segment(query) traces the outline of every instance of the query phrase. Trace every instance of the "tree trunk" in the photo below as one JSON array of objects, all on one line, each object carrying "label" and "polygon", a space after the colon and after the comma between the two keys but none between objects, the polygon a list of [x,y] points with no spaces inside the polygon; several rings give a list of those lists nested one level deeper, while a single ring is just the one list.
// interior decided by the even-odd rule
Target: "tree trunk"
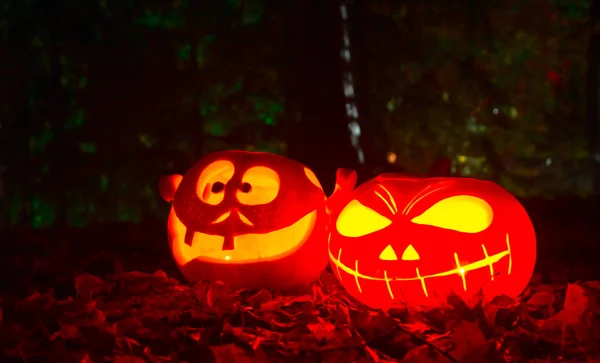
[{"label": "tree trunk", "polygon": [[373,172],[386,163],[386,152],[375,146],[376,136],[381,130],[381,122],[372,122],[370,109],[371,89],[368,65],[368,59],[370,55],[368,48],[367,39],[369,39],[367,26],[368,12],[366,0],[355,0],[349,15],[350,21],[350,45],[352,57],[351,60],[351,70],[354,76],[354,86],[355,100],[359,114],[358,122],[360,123],[361,131],[360,145],[363,149],[365,157],[363,172],[358,174],[358,180],[365,180],[374,177]]},{"label": "tree trunk", "polygon": [[588,130],[588,144],[592,166],[593,194],[600,194],[600,132],[598,112],[599,110],[599,76],[600,54],[600,37],[598,28],[600,25],[600,0],[593,0],[591,6],[590,20],[592,31],[587,55],[588,65],[586,84],[586,114]]},{"label": "tree trunk", "polygon": [[[197,60],[197,56],[199,41],[200,31],[198,27],[199,19],[201,12],[200,1],[190,1],[189,6],[188,21],[186,25],[188,30],[188,38],[190,42],[190,64],[189,73],[191,84],[191,94],[190,125],[196,124],[196,130],[203,130],[202,124],[203,120],[200,114],[200,95],[202,82]],[[200,146],[195,150],[196,158],[202,157],[207,150],[204,141],[204,132],[197,132],[194,143]]]},{"label": "tree trunk", "polygon": [[344,96],[342,90],[341,60],[340,53],[342,43],[340,5],[339,1],[303,0],[293,0],[287,10],[285,51],[287,98],[287,112],[286,129],[287,155],[305,164],[315,172],[322,183],[326,193],[330,194],[335,184],[335,172],[338,167],[354,168],[358,166],[356,154],[350,142],[347,117],[345,111]]}]

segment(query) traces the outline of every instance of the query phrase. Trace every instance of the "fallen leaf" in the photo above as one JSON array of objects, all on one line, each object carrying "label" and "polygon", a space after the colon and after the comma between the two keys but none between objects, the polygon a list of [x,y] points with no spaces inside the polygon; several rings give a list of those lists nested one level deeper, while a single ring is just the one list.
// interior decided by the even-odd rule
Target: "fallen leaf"
[{"label": "fallen leaf", "polygon": [[331,338],[335,336],[335,325],[328,323],[321,323],[317,324],[307,324],[308,329],[315,338],[319,340],[322,339]]},{"label": "fallen leaf", "polygon": [[436,330],[434,328],[422,322],[416,322],[414,323],[400,324],[401,327],[406,330],[410,332],[418,335],[422,335],[428,332]]},{"label": "fallen leaf", "polygon": [[210,349],[214,355],[217,363],[251,363],[253,360],[240,348],[233,344],[225,344],[227,345],[211,346],[210,345]]},{"label": "fallen leaf", "polygon": [[216,306],[218,304],[219,300],[227,297],[231,294],[231,290],[227,285],[220,281],[215,281],[217,282],[212,283],[208,289],[206,298],[207,300],[207,304],[212,307]]},{"label": "fallen leaf", "polygon": [[147,360],[141,357],[133,356],[115,356],[113,362],[116,363],[147,363]]},{"label": "fallen leaf", "polygon": [[554,294],[549,292],[538,292],[531,296],[529,300],[528,299],[527,304],[531,305],[534,307],[539,308],[548,306],[553,304],[556,298]]},{"label": "fallen leaf", "polygon": [[66,339],[75,338],[75,337],[79,336],[79,330],[77,326],[69,324],[65,324],[59,323],[60,329],[59,331],[62,339]]},{"label": "fallen leaf", "polygon": [[447,358],[427,345],[422,345],[418,347],[411,350],[402,358],[401,363],[421,363],[425,362],[430,363],[448,363],[449,361]]},{"label": "fallen leaf", "polygon": [[471,352],[479,349],[488,343],[479,327],[477,322],[462,321],[452,328],[452,340],[454,344],[454,348],[450,352],[451,355],[460,361],[464,358]]},{"label": "fallen leaf", "polygon": [[74,280],[78,296],[85,301],[92,297],[92,295],[97,293],[106,292],[110,289],[110,285],[102,279],[98,277],[88,274],[81,274],[76,276]]},{"label": "fallen leaf", "polygon": [[572,324],[580,322],[583,314],[586,310],[588,306],[588,298],[585,294],[585,289],[577,284],[568,284],[564,305],[562,310],[549,320],[558,320],[565,324]]}]

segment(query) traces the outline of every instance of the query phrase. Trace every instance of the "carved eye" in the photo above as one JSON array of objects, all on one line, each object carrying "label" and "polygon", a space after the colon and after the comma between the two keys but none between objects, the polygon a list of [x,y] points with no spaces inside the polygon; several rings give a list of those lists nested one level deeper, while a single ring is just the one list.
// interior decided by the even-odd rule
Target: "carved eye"
[{"label": "carved eye", "polygon": [[232,162],[224,160],[220,160],[212,163],[205,168],[199,176],[196,188],[196,192],[199,199],[204,202],[211,205],[216,205],[222,202],[224,198],[224,194],[225,186],[233,176],[235,169]]},{"label": "carved eye", "polygon": [[482,199],[471,196],[460,195],[447,198],[438,202],[420,215],[412,219],[413,223],[433,226],[465,233],[475,233],[480,232],[486,229],[491,225],[493,217],[493,211],[490,205]]},{"label": "carved eye", "polygon": [[242,177],[241,185],[240,185],[236,194],[238,200],[241,204],[248,205],[257,205],[266,204],[272,201],[277,197],[280,187],[280,179],[278,173],[268,167],[257,166],[259,167],[253,167],[247,170]]},{"label": "carved eye", "polygon": [[211,191],[213,193],[218,193],[222,192],[225,188],[225,184],[219,181],[212,184]]},{"label": "carved eye", "polygon": [[349,237],[360,237],[380,230],[390,225],[392,221],[383,216],[372,209],[365,206],[356,200],[352,200],[342,211],[339,216],[336,223],[336,229],[342,236]]},{"label": "carved eye", "polygon": [[243,182],[239,189],[244,193],[248,193],[252,190],[252,186],[249,183],[245,182],[244,184]]}]

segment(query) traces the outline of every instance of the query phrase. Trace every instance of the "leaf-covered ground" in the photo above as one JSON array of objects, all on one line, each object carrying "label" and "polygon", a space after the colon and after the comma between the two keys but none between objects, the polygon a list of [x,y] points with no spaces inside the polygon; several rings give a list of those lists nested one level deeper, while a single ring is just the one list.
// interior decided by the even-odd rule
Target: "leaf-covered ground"
[{"label": "leaf-covered ground", "polygon": [[222,283],[190,285],[183,282],[170,259],[163,222],[146,223],[142,225],[93,226],[82,230],[60,229],[38,233],[21,231],[2,235],[0,262],[2,275],[0,362],[261,362],[265,361],[352,362],[600,362],[600,307],[599,228],[593,206],[552,203],[551,214],[547,205],[537,202],[529,206],[538,233],[539,263],[530,287],[519,301],[500,297],[491,302],[473,301],[466,303],[457,298],[450,298],[446,306],[431,310],[403,308],[385,312],[368,309],[348,296],[327,270],[315,284],[291,291],[257,290],[232,291]]}]

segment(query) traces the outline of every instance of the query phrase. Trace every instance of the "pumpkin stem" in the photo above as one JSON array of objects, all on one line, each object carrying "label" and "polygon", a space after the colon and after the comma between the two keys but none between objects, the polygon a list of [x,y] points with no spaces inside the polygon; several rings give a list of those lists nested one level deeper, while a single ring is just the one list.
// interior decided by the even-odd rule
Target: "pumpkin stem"
[{"label": "pumpkin stem", "polygon": [[350,200],[351,194],[356,186],[357,178],[357,172],[351,169],[339,168],[336,173],[336,185],[334,191],[327,201],[327,208],[329,213],[340,211],[343,206]]}]

